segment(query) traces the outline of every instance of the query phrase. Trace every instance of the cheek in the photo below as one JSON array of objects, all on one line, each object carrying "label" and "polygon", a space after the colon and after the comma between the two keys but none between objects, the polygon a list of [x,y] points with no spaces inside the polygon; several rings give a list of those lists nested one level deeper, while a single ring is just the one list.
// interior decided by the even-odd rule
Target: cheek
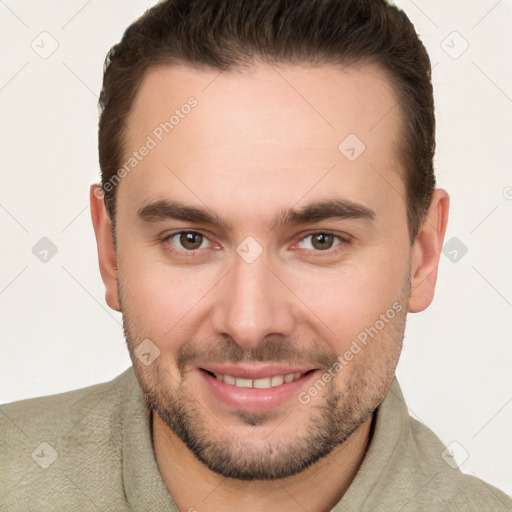
[{"label": "cheek", "polygon": [[[138,364],[142,373],[156,371],[170,371],[172,376],[176,371],[175,362],[178,351],[182,343],[191,333],[184,332],[188,312],[191,308],[180,286],[176,281],[165,274],[145,265],[134,265],[124,268],[120,277],[122,285],[122,297],[123,317],[129,327],[131,351],[137,353],[135,347],[147,338],[159,348],[158,364],[156,368],[151,365],[147,369]],[[157,374],[152,377],[154,383],[162,380]],[[173,380],[177,379],[176,375]]]},{"label": "cheek", "polygon": [[193,321],[194,313],[200,309],[198,304],[202,297],[206,295],[211,286],[212,277],[199,270],[195,271],[178,267],[173,267],[161,261],[144,259],[142,254],[129,256],[126,252],[123,259],[119,266],[122,289],[123,312],[130,316],[137,328],[138,334],[153,340],[159,345],[167,345],[175,339],[178,331],[180,339],[188,334],[183,332]]},{"label": "cheek", "polygon": [[392,308],[394,304],[403,300],[403,289],[407,266],[401,261],[380,257],[371,259],[371,263],[365,265],[360,261],[346,266],[339,270],[327,272],[323,271],[294,277],[297,286],[294,291],[304,305],[301,309],[309,320],[310,325],[327,341],[331,340],[330,345],[338,353],[347,349],[355,338],[368,327],[373,326],[380,317]]}]

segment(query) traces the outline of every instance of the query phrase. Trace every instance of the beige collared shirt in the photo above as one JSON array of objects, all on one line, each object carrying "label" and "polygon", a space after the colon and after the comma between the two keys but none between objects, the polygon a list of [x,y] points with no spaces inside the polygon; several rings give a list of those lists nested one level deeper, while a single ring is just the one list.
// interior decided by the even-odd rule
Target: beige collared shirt
[{"label": "beige collared shirt", "polygon": [[[149,410],[133,371],[130,367],[111,382],[57,395],[26,400],[0,406],[0,510],[5,512],[16,511],[138,511],[178,512],[160,474],[152,447]],[[389,392],[376,412],[375,427],[369,447],[360,469],[345,495],[332,512],[389,511],[512,511],[512,500],[504,493],[478,479],[463,474],[442,458],[445,447],[429,429],[410,417],[396,378]],[[231,509],[236,512],[236,496]]]}]

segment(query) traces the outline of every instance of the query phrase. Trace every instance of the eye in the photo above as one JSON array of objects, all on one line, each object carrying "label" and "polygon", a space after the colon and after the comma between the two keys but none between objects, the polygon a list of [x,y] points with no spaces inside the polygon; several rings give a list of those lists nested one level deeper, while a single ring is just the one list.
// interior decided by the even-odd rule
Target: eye
[{"label": "eye", "polygon": [[191,231],[183,231],[170,235],[167,239],[170,243],[186,250],[187,251],[192,251],[204,248],[208,245],[208,241],[206,237],[202,234],[197,232]]},{"label": "eye", "polygon": [[[346,241],[340,237],[333,234],[321,232],[317,232],[306,236],[299,242],[298,247],[318,251],[327,251],[340,244]],[[339,242],[335,244],[336,238]],[[301,247],[301,244],[305,244],[305,245]]]}]

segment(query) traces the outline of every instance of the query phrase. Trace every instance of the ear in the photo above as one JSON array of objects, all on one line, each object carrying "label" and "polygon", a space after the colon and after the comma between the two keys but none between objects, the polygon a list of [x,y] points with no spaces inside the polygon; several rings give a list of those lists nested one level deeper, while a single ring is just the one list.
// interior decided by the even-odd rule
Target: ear
[{"label": "ear", "polygon": [[427,215],[420,228],[413,246],[411,256],[411,291],[409,300],[408,311],[414,313],[425,310],[431,303],[433,299],[437,277],[437,272],[448,220],[449,206],[449,195],[444,189],[435,189]]},{"label": "ear", "polygon": [[100,271],[106,290],[106,301],[109,307],[116,311],[121,311],[117,283],[117,260],[112,233],[110,219],[105,204],[103,190],[99,184],[93,184],[90,189],[90,205],[92,220],[96,238],[98,253]]}]

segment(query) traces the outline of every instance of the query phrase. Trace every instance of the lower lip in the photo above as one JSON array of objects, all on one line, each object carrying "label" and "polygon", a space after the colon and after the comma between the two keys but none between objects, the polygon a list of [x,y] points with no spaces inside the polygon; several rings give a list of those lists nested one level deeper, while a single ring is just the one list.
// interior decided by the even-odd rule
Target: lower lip
[{"label": "lower lip", "polygon": [[265,412],[273,410],[291,399],[297,400],[297,396],[302,389],[307,386],[314,377],[317,371],[313,371],[305,375],[294,381],[277,386],[265,389],[253,388],[243,388],[228,384],[212,376],[203,370],[198,370],[202,379],[210,391],[215,397],[228,406],[233,409],[246,412]]}]

